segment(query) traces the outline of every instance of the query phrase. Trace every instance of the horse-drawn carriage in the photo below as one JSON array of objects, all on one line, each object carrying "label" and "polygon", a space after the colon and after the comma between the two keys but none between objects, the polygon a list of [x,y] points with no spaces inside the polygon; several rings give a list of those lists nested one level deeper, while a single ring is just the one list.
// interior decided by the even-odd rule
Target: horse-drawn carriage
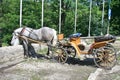
[{"label": "horse-drawn carriage", "polygon": [[[95,40],[94,41],[87,51],[85,51],[85,47],[87,47],[81,43],[80,33],[76,33],[78,34],[71,34],[69,38],[65,40],[63,36],[63,34],[59,34],[58,36],[58,40],[56,45],[53,46],[53,45],[48,44],[48,48],[52,51],[52,58],[56,60],[61,63],[65,63],[69,57],[73,57],[73,59],[76,55],[87,54],[91,54],[95,57],[93,58],[95,63],[98,67],[99,67],[108,69],[114,66],[116,62],[116,53],[115,48],[110,44],[113,43],[115,40],[116,39],[112,36],[95,37]],[[15,39],[19,40],[16,38],[21,38],[23,41],[24,52],[27,53],[27,57],[29,52],[30,54],[29,47],[30,45],[31,47],[31,42],[34,42],[39,44],[43,43],[41,42],[43,38],[46,40],[48,40],[48,42],[55,43],[54,40],[56,41],[57,37],[56,39],[57,34],[56,36],[56,31],[52,29],[46,28],[46,27],[41,29],[37,30],[34,30],[30,28],[31,29],[27,28],[26,28],[26,32],[25,34],[25,29],[23,28],[22,28],[15,30],[14,34],[12,35],[14,35],[12,39],[11,44]],[[51,37],[47,36],[51,34]],[[23,34],[24,32],[24,36]],[[48,35],[45,35],[46,34]]]},{"label": "horse-drawn carriage", "polygon": [[67,61],[68,57],[75,57],[77,55],[85,54],[87,55],[92,54],[93,56],[94,62],[98,67],[108,69],[113,67],[116,63],[116,52],[115,48],[110,44],[116,41],[114,40],[116,40],[114,36],[110,35],[108,36],[104,36],[96,37],[95,36],[94,41],[86,52],[85,47],[87,47],[83,44],[82,44],[80,36],[82,34],[78,33],[76,34],[74,34],[70,35],[70,36],[66,42],[63,40],[62,42],[63,34],[60,34],[58,37],[58,44],[56,48],[53,52],[54,52],[53,57],[55,57],[55,60],[56,58],[58,62],[66,63],[65,62]]}]

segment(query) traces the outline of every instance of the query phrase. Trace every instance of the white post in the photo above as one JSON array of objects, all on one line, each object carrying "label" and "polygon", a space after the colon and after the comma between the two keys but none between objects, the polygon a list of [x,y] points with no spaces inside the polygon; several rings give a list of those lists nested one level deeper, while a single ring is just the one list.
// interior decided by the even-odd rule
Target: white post
[{"label": "white post", "polygon": [[104,28],[103,24],[104,22],[104,9],[105,1],[103,0],[103,4],[102,15],[102,23],[101,24],[102,28],[101,26],[102,30],[101,28],[101,35],[103,35],[103,32],[102,31],[104,31],[103,27]]},{"label": "white post", "polygon": [[107,34],[109,34],[109,29],[111,16],[111,9],[110,8],[111,0],[107,0],[110,2],[108,2],[109,6],[108,13],[108,25],[107,30]]},{"label": "white post", "polygon": [[42,0],[42,16],[41,25],[43,28],[43,23],[44,11],[44,0]]},{"label": "white post", "polygon": [[90,37],[90,35],[91,29],[90,31],[91,27],[91,14],[92,4],[92,0],[90,0],[90,9],[89,20],[89,24],[88,33],[88,37]]},{"label": "white post", "polygon": [[61,0],[60,1],[59,12],[59,35],[61,32]]},{"label": "white post", "polygon": [[21,28],[22,26],[22,0],[20,0],[20,24],[19,22]]},{"label": "white post", "polygon": [[108,35],[109,33],[109,31],[110,21],[108,20],[107,32]]},{"label": "white post", "polygon": [[75,23],[74,27],[75,25],[74,29],[74,33],[76,33],[76,29],[77,19],[77,0],[76,0],[76,4],[75,11]]}]

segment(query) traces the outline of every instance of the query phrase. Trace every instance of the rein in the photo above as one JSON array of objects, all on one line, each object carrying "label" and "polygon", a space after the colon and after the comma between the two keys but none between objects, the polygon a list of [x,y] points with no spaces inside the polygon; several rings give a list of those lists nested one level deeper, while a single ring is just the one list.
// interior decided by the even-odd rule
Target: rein
[{"label": "rein", "polygon": [[49,45],[47,43],[38,41],[25,36],[18,35],[18,37],[22,39],[26,39],[26,38],[30,41],[34,43],[40,44]]}]

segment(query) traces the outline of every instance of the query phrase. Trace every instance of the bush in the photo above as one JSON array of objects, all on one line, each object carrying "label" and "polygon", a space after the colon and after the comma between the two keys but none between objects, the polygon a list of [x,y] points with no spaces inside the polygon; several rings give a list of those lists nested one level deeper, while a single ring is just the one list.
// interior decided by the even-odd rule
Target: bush
[{"label": "bush", "polygon": [[12,36],[9,34],[5,35],[2,39],[2,43],[7,44],[5,45],[10,45],[11,40]]}]

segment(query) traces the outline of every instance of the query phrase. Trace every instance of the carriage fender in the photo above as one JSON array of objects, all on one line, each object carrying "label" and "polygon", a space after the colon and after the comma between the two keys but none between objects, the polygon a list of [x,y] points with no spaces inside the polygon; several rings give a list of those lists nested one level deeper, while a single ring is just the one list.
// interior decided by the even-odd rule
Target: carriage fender
[{"label": "carriage fender", "polygon": [[75,49],[78,54],[79,57],[80,55],[81,50],[79,48],[75,43],[69,42],[70,45],[75,48]]}]

